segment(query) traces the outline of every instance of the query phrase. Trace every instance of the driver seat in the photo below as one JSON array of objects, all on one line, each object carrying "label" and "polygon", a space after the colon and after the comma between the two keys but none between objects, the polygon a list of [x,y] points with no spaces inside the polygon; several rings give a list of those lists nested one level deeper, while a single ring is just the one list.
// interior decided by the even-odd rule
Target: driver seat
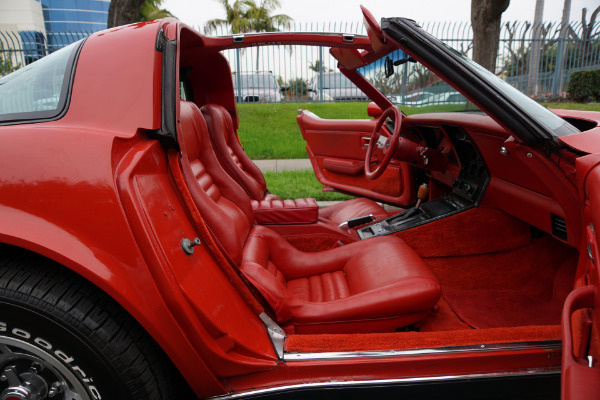
[{"label": "driver seat", "polygon": [[[200,108],[207,123],[213,148],[221,165],[228,175],[242,187],[248,194],[250,198],[259,202],[265,201],[282,200],[277,196],[268,192],[263,174],[247,155],[241,145],[234,129],[231,116],[227,110],[222,106],[214,104],[208,104]],[[374,201],[366,198],[355,198],[319,210],[319,217],[330,221],[337,226],[351,219],[372,214],[376,221],[383,220],[391,215]]]},{"label": "driver seat", "polygon": [[391,332],[398,328],[418,322],[427,316],[440,297],[441,291],[438,281],[421,258],[400,238],[390,236],[378,237],[315,253],[303,252],[295,248],[279,234],[264,225],[256,225],[249,198],[221,167],[212,148],[203,116],[194,103],[181,101],[178,136],[181,152],[180,165],[183,177],[196,208],[225,255],[258,290],[272,308],[275,320],[289,333],[346,333]]}]

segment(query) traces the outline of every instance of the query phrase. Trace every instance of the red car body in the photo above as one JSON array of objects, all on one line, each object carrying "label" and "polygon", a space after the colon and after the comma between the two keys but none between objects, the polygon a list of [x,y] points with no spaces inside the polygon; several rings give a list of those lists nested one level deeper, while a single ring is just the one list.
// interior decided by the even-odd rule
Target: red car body
[{"label": "red car body", "polygon": [[[597,311],[575,320],[561,347],[559,324],[450,331],[382,333],[288,334],[285,351],[279,355],[263,323],[223,272],[204,240],[191,255],[181,250],[181,239],[198,237],[197,226],[173,178],[165,149],[173,146],[164,124],[171,112],[179,118],[179,88],[164,83],[170,79],[176,82],[181,67],[191,65],[200,87],[194,88],[194,102],[199,106],[210,103],[222,105],[232,113],[234,127],[238,123],[230,72],[219,50],[267,43],[321,45],[334,48],[343,70],[383,110],[392,103],[367,82],[354,76],[352,70],[389,49],[401,48],[435,70],[425,57],[370,25],[369,37],[356,37],[348,44],[341,35],[272,33],[267,35],[246,35],[244,42],[202,36],[176,20],[169,19],[116,28],[92,35],[81,46],[74,70],[67,109],[59,118],[4,122],[0,128],[0,237],[3,259],[20,249],[52,261],[86,281],[117,303],[147,334],[172,363],[196,397],[278,393],[296,389],[391,386],[523,377],[557,377],[562,368],[564,398],[591,398],[598,395],[600,367],[583,365],[585,356],[598,357]],[[470,136],[491,174],[480,203],[468,213],[475,219],[511,218],[553,237],[553,214],[565,221],[568,237],[556,241],[580,254],[570,281],[573,292],[567,299],[563,323],[571,322],[570,311],[599,308],[597,231],[600,199],[599,112],[554,110],[560,116],[585,130],[554,139],[555,148],[532,145],[476,96],[450,79],[450,83],[489,114],[424,114],[404,118],[403,127],[458,125]],[[317,121],[306,118],[301,126],[317,176],[327,186],[369,197],[376,197],[362,178],[341,182],[322,163],[337,156],[329,154],[327,132],[370,132],[376,122]],[[50,352],[51,341],[0,315],[0,339],[21,339]],[[417,192],[406,180],[413,178],[402,158],[389,165],[398,170],[406,187],[391,196],[397,204],[411,205]],[[429,179],[451,185],[458,171],[451,169],[430,172]],[[164,63],[167,50],[159,45],[174,45],[174,70]],[[280,226],[279,233],[310,232],[311,227]],[[87,397],[99,398],[100,389],[86,382]],[[491,242],[511,242],[509,238],[489,232]],[[0,392],[18,386],[0,382]],[[411,246],[412,233],[399,233]],[[444,194],[432,188],[431,199]],[[503,246],[492,246],[494,252],[504,252]],[[72,369],[76,362],[62,361]],[[349,153],[353,144],[343,143]],[[519,275],[518,280],[536,279]]]}]

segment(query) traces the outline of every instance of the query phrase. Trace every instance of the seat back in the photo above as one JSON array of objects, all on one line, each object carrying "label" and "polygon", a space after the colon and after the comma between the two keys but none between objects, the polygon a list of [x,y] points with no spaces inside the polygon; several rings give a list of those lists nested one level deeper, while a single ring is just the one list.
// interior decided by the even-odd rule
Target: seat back
[{"label": "seat back", "polygon": [[214,150],[223,168],[234,180],[239,183],[252,199],[259,201],[262,200],[266,192],[266,183],[263,174],[247,155],[241,145],[234,129],[231,116],[227,110],[222,106],[214,104],[208,104],[200,108],[206,120]]},{"label": "seat back", "polygon": [[254,221],[252,207],[248,196],[221,167],[212,148],[205,119],[195,103],[181,100],[178,133],[178,141],[182,152],[181,165],[184,178],[197,208],[205,222],[214,235],[217,241],[233,262],[239,264],[242,257],[242,250]]}]

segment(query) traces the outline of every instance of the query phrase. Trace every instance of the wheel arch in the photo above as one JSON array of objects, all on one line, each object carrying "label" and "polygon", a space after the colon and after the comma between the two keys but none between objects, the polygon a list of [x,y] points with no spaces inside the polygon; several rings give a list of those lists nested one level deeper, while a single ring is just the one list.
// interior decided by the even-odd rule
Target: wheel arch
[{"label": "wheel arch", "polygon": [[[47,234],[35,239],[9,234],[0,228],[0,259],[7,255],[24,252],[33,259],[49,260],[59,267],[69,271],[90,284],[122,309],[124,313],[132,319],[172,364],[175,368],[175,373],[182,377],[189,387],[199,396],[222,394],[226,392],[187,339],[184,331],[177,323],[162,300],[160,293],[154,284],[147,284],[151,276],[143,277],[138,274],[124,273],[121,265],[102,262],[98,256],[92,260],[84,255],[93,254],[93,250],[84,246],[74,238],[63,242],[60,246],[52,245],[46,238],[52,235],[53,229]],[[138,283],[143,280],[145,287],[144,296],[136,290],[131,283],[135,279]],[[132,297],[132,291],[137,294]],[[114,284],[118,280],[118,285]]]}]

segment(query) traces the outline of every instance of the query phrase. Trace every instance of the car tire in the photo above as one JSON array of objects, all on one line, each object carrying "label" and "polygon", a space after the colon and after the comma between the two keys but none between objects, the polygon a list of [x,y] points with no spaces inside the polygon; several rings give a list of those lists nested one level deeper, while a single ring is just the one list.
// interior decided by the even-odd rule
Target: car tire
[{"label": "car tire", "polygon": [[[156,400],[189,397],[189,390],[170,362],[144,330],[121,307],[102,291],[69,270],[49,260],[14,249],[7,255],[0,247],[0,358],[0,398],[48,398],[62,400],[135,399]],[[181,397],[180,388],[187,394]]]}]

